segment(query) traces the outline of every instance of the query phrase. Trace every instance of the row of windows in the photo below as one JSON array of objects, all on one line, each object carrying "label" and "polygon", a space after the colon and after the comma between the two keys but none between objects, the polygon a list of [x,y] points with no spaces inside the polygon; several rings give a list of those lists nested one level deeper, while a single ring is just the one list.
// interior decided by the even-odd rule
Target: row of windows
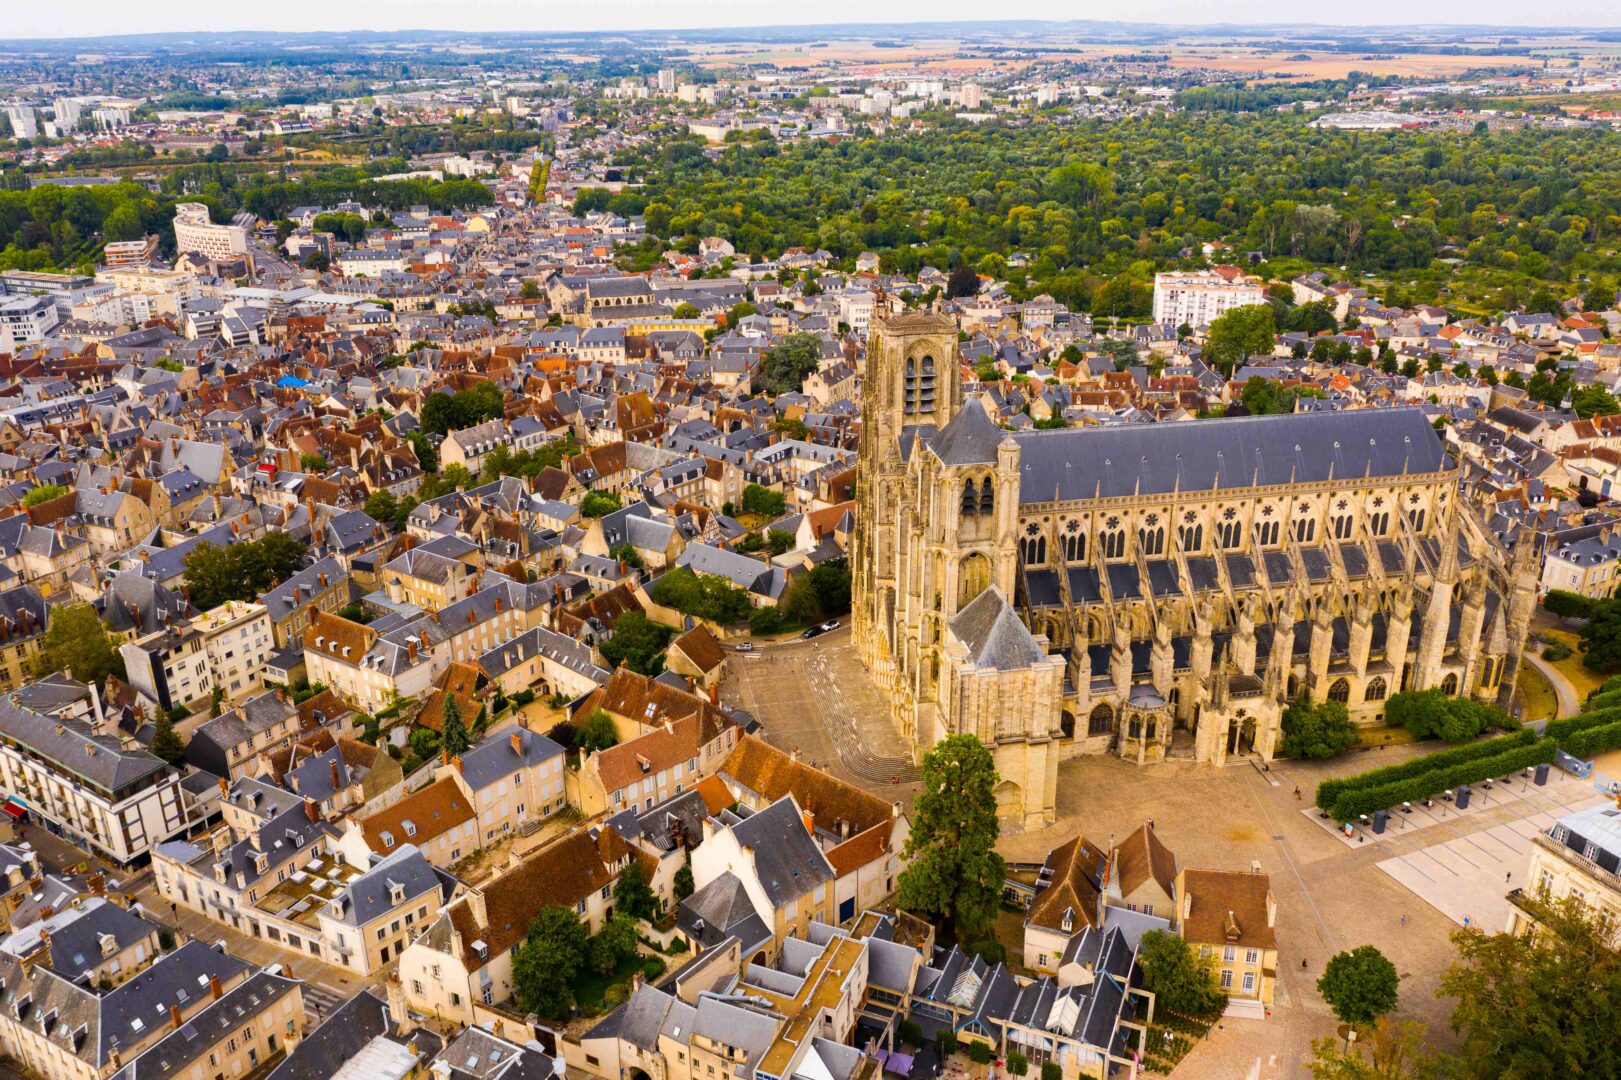
[{"label": "row of windows", "polygon": [[[1025,525],[1025,534],[1020,540],[1020,557],[1026,565],[1040,565],[1047,561],[1047,537],[1039,524],[1033,522]],[[1137,537],[1138,547],[1146,557],[1160,557],[1166,553],[1166,531],[1162,525],[1138,528]],[[1059,535],[1058,546],[1064,560],[1071,563],[1085,561],[1087,548],[1087,533],[1067,530]],[[1226,550],[1240,549],[1244,543],[1244,522],[1233,520],[1217,522],[1215,534],[1218,548]],[[1127,532],[1123,527],[1103,530],[1099,536],[1103,558],[1108,561],[1125,557]],[[1205,545],[1203,522],[1178,526],[1177,535],[1181,549],[1188,554],[1202,554]],[[1254,523],[1253,530],[1254,544],[1259,547],[1277,547],[1282,537],[1282,521],[1270,520]],[[1295,520],[1292,530],[1296,543],[1309,544],[1316,540],[1316,519]],[[1354,535],[1354,517],[1346,515],[1331,519],[1331,536],[1337,540],[1350,540]],[[1370,515],[1368,522],[1370,536],[1381,537],[1389,535],[1391,522],[1388,510]],[[973,496],[971,480],[963,493],[963,514],[969,514]],[[1420,510],[1412,517],[1415,531],[1423,529],[1424,512]],[[985,483],[985,513],[989,513],[990,481]]]}]

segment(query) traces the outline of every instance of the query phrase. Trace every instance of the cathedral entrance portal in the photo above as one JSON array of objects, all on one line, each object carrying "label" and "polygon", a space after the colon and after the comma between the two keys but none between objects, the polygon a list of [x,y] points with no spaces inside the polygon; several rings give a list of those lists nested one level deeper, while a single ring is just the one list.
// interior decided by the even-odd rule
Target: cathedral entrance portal
[{"label": "cathedral entrance portal", "polygon": [[1256,718],[1240,716],[1234,719],[1229,725],[1227,755],[1232,756],[1243,756],[1254,753],[1256,733]]}]

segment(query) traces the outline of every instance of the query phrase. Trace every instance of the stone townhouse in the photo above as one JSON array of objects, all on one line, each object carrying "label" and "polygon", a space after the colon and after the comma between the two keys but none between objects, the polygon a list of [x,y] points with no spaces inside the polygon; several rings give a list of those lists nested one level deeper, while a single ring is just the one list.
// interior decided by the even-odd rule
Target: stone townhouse
[{"label": "stone townhouse", "polygon": [[658,896],[669,897],[672,883],[659,877],[655,859],[630,847],[615,830],[604,827],[585,827],[573,831],[532,852],[455,899],[405,951],[399,962],[399,973],[410,1007],[445,1022],[473,1024],[475,1004],[501,1004],[512,997],[512,960],[534,917],[546,906],[559,905],[574,909],[594,934],[613,913],[613,886],[633,858],[642,863]]},{"label": "stone townhouse", "polygon": [[[425,922],[452,894],[456,882],[439,874],[413,845],[405,845],[380,860],[350,861],[335,840],[337,831],[321,820],[317,804],[251,779],[232,786],[250,804],[257,799],[256,811],[232,815],[199,841],[172,841],[158,847],[153,856],[154,879],[160,896],[238,931],[365,977],[399,955]],[[238,805],[245,800],[226,794]]]}]

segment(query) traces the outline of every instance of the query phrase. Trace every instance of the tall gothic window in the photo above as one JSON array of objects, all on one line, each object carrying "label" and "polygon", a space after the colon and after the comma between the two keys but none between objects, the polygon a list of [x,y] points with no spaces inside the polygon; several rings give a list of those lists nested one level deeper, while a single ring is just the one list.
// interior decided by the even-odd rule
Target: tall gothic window
[{"label": "tall gothic window", "polygon": [[1370,520],[1370,529],[1374,536],[1384,536],[1388,533],[1390,519],[1389,510],[1374,513]]},{"label": "tall gothic window", "polygon": [[1221,522],[1218,527],[1220,546],[1224,549],[1236,549],[1242,545],[1242,524],[1235,520]]},{"label": "tall gothic window", "polygon": [[1441,689],[1444,695],[1453,696],[1457,694],[1459,682],[1456,673],[1450,673],[1446,675],[1441,684]]},{"label": "tall gothic window", "polygon": [[1026,566],[1040,565],[1046,563],[1046,539],[1037,523],[1032,522],[1026,528],[1026,534],[1021,541],[1021,557]]},{"label": "tall gothic window", "polygon": [[1332,684],[1328,692],[1328,700],[1343,703],[1348,702],[1350,694],[1349,682],[1342,676]]},{"label": "tall gothic window", "polygon": [[1269,547],[1277,544],[1280,532],[1280,523],[1275,520],[1259,522],[1256,527],[1256,539],[1258,546]]},{"label": "tall gothic window", "polygon": [[1060,537],[1064,559],[1068,562],[1080,562],[1085,559],[1086,547],[1086,536],[1079,519],[1070,519],[1065,523],[1065,527]]},{"label": "tall gothic window", "polygon": [[1113,730],[1114,718],[1111,707],[1106,704],[1099,704],[1092,711],[1089,717],[1088,728],[1088,734],[1093,736],[1110,734]]},{"label": "tall gothic window", "polygon": [[994,490],[992,480],[988,476],[982,480],[979,496],[979,513],[986,516],[994,512]]},{"label": "tall gothic window", "polygon": [[1351,515],[1347,514],[1333,518],[1333,535],[1335,539],[1344,540],[1351,538],[1353,530],[1353,519]]},{"label": "tall gothic window", "polygon": [[1365,701],[1383,701],[1387,695],[1387,685],[1384,677],[1376,677],[1368,683],[1365,692]]},{"label": "tall gothic window", "polygon": [[1423,531],[1425,520],[1425,510],[1421,507],[1416,510],[1412,516],[1412,526],[1414,531],[1420,533]]},{"label": "tall gothic window", "polygon": [[1299,543],[1306,544],[1313,543],[1315,536],[1315,519],[1311,518],[1297,519],[1294,525],[1295,540]]},{"label": "tall gothic window", "polygon": [[965,480],[961,500],[961,513],[965,516],[970,516],[978,513],[978,502],[974,482],[971,478]]},{"label": "tall gothic window", "polygon": [[1203,527],[1201,522],[1191,525],[1183,525],[1179,527],[1179,542],[1184,551],[1189,554],[1197,554],[1203,547]]},{"label": "tall gothic window", "polygon": [[1103,553],[1105,559],[1114,559],[1123,557],[1125,553],[1125,531],[1117,529],[1105,532],[1102,537]]},{"label": "tall gothic window", "polygon": [[1139,528],[1139,543],[1145,556],[1157,556],[1163,554],[1165,534],[1163,526],[1156,526],[1152,528]]}]

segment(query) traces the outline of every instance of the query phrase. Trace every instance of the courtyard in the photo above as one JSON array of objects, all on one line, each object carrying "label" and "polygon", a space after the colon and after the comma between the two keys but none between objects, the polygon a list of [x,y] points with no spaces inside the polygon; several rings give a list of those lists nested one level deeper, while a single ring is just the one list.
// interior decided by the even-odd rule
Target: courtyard
[{"label": "courtyard", "polygon": [[[1309,1077],[1310,1041],[1334,1033],[1337,1023],[1314,987],[1330,955],[1368,943],[1389,955],[1402,976],[1400,1013],[1428,1024],[1432,1043],[1448,1046],[1450,1004],[1436,995],[1441,977],[1456,955],[1448,937],[1466,913],[1487,931],[1500,930],[1506,917],[1505,874],[1518,884],[1529,834],[1569,806],[1587,804],[1593,788],[1555,773],[1547,786],[1481,800],[1467,812],[1399,826],[1376,842],[1347,842],[1310,810],[1317,783],[1429,753],[1435,744],[1407,744],[1357,750],[1325,763],[1276,762],[1265,773],[1246,760],[1219,767],[1178,760],[1141,767],[1110,756],[1077,756],[1061,765],[1056,823],[1042,830],[1004,833],[998,848],[1012,862],[1041,862],[1051,849],[1079,834],[1104,847],[1150,820],[1182,867],[1244,870],[1256,865],[1269,876],[1277,900],[1280,961],[1276,1006],[1270,1020],[1226,1019],[1195,1047],[1175,1075],[1217,1080],[1277,1080]],[[872,791],[908,802],[917,785],[889,782],[885,768],[907,750],[889,720],[886,697],[868,679],[844,630],[818,643],[796,643],[733,658],[722,696],[758,717],[767,738]],[[1449,880],[1441,865],[1461,872]]]}]

